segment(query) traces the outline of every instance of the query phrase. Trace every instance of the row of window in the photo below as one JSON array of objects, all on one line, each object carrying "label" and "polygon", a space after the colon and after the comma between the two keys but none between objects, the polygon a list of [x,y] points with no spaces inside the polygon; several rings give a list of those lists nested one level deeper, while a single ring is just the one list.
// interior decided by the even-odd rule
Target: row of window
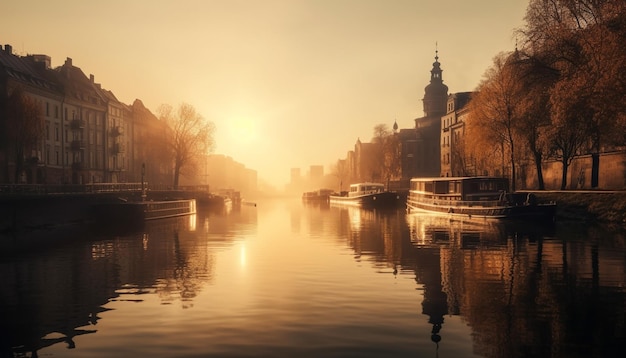
[{"label": "row of window", "polygon": [[[88,167],[91,167],[95,169],[103,169],[102,164],[105,162],[101,159],[104,155],[100,152],[96,153],[89,153],[89,163],[84,163],[80,153],[70,153],[66,151],[63,160],[63,164],[61,161],[61,157],[60,148],[56,147],[53,152],[50,145],[46,145],[45,162],[48,165],[54,165],[59,166],[64,165],[68,166],[77,163],[84,164]],[[127,162],[126,157],[122,155],[123,156],[109,158],[109,167],[115,169],[122,169],[127,167]]]}]

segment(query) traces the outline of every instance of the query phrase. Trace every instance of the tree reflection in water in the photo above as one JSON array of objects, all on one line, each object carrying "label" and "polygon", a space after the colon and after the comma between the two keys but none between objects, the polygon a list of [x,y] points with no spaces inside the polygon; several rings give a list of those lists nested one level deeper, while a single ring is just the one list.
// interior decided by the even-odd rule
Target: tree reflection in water
[{"label": "tree reflection in water", "polygon": [[[431,338],[437,345],[445,341],[444,316],[457,314],[473,329],[474,351],[480,355],[490,357],[539,356],[565,356],[582,357],[614,354],[626,349],[626,313],[624,308],[626,273],[624,234],[620,232],[608,232],[595,227],[566,223],[562,224],[504,221],[473,220],[461,221],[444,216],[418,214],[402,215],[346,208],[350,220],[344,226],[350,229],[349,244],[359,255],[371,255],[395,268],[399,265],[401,271],[414,271],[416,283],[423,288],[422,312],[432,325]],[[405,219],[408,232],[403,232],[401,223]]]},{"label": "tree reflection in water", "polygon": [[[137,316],[156,314],[153,310],[175,308],[176,318],[164,332],[184,330],[189,321],[189,330],[172,339],[176,345],[192,346],[200,338],[208,343],[192,353],[201,355],[207,347],[232,349],[227,352],[236,356],[238,337],[252,339],[251,347],[264,347],[266,353],[277,347],[288,353],[301,353],[311,336],[327,344],[324,352],[313,346],[308,353],[330,352],[340,344],[349,352],[409,353],[497,357],[547,356],[560,357],[613,356],[626,350],[626,291],[626,246],[623,232],[570,223],[544,227],[529,223],[474,221],[452,221],[445,217],[410,215],[401,210],[381,211],[303,205],[299,202],[285,212],[265,204],[245,212],[199,212],[193,223],[185,218],[149,223],[135,233],[96,232],[57,249],[0,260],[0,297],[1,351],[4,356],[37,356],[44,347],[47,355],[59,347],[77,348],[75,354],[97,355],[98,339],[121,328],[131,330],[135,339],[150,329],[144,322],[135,325],[116,321],[134,313],[122,301],[140,302]],[[233,286],[233,272],[217,272],[217,258],[249,254],[249,283],[242,279]],[[272,323],[288,337],[297,337],[292,344],[267,329],[267,321],[276,319]],[[238,250],[242,236],[253,238],[242,252]],[[242,298],[223,311],[220,306],[232,297]],[[213,301],[206,303],[197,298],[209,289]],[[271,217],[273,221],[257,223],[257,211],[265,210],[264,221]],[[285,248],[269,246],[289,245],[291,258],[283,262]],[[245,295],[229,296],[234,287],[240,288]],[[349,270],[338,275],[328,269],[338,267]],[[144,341],[137,343],[139,348],[159,343]],[[292,263],[288,270],[272,261]],[[343,309],[350,309],[350,316],[341,317]],[[285,225],[275,232],[267,227]],[[250,331],[264,337],[257,341]],[[254,308],[242,314],[241,307]],[[207,327],[200,332],[190,327]],[[82,341],[74,338],[87,334]],[[116,308],[105,315],[106,308]],[[307,265],[296,267],[301,260]]]},{"label": "tree reflection in water", "polygon": [[[224,220],[210,228],[206,225],[200,225],[202,232],[197,232],[197,221],[203,222],[212,216],[223,214],[201,209],[197,215],[146,222],[133,228],[98,227],[68,242],[78,243],[28,255],[22,255],[0,261],[0,280],[5,288],[0,291],[0,314],[1,320],[0,343],[2,356],[24,355],[30,353],[34,358],[42,348],[66,341],[68,349],[76,348],[73,337],[97,332],[96,325],[107,303],[117,301],[142,301],[142,295],[156,293],[164,305],[179,301],[186,308],[193,306],[193,300],[206,282],[212,280],[213,258],[206,246],[207,235],[229,230],[229,226],[237,225]],[[255,219],[246,216],[245,221]]]}]

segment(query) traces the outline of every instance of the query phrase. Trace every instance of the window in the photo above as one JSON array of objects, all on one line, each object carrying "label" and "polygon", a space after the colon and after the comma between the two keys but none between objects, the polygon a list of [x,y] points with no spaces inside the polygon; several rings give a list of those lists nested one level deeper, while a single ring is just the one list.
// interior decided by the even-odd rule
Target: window
[{"label": "window", "polygon": [[50,103],[46,102],[46,116],[49,116],[50,115],[49,110],[49,104]]},{"label": "window", "polygon": [[55,118],[59,118],[59,109],[58,105],[55,105]]}]

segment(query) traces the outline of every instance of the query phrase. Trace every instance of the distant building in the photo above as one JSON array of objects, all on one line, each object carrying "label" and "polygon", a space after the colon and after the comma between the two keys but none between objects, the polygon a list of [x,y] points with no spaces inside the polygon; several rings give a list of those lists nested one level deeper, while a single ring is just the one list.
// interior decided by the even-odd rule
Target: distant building
[{"label": "distant building", "polygon": [[324,166],[322,165],[311,165],[309,171],[309,179],[312,180],[320,180],[323,178],[324,174]]},{"label": "distant building", "polygon": [[358,138],[354,150],[354,160],[355,164],[354,167],[355,171],[352,175],[352,182],[379,182],[382,180],[381,175],[381,170],[374,158],[376,158],[376,152],[379,147],[376,143],[370,143],[362,142]]},{"label": "distant building", "polygon": [[181,185],[208,185],[212,192],[228,192],[239,191],[243,197],[249,198],[256,196],[258,189],[258,179],[256,171],[245,167],[242,163],[237,162],[231,157],[219,154],[210,154],[199,160],[197,172],[192,175],[181,176]]}]

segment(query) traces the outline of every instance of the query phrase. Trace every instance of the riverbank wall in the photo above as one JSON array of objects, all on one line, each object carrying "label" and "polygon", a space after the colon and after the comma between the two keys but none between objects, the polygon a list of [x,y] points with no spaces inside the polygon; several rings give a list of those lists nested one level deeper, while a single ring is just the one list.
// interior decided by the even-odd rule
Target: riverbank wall
[{"label": "riverbank wall", "polygon": [[573,220],[577,221],[607,223],[617,225],[626,225],[626,191],[600,191],[592,190],[584,191],[532,191],[540,201],[553,201],[557,203],[557,220]]}]

